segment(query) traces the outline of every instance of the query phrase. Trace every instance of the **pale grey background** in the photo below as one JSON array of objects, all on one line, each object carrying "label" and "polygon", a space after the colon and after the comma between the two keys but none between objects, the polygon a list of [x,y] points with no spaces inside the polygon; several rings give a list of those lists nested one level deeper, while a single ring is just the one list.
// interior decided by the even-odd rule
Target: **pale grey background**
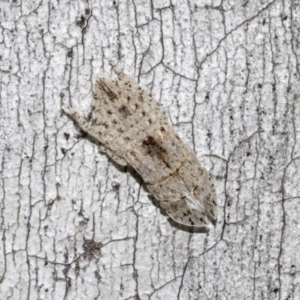
[{"label": "pale grey background", "polygon": [[[300,147],[300,65],[300,1],[188,1],[135,0],[131,1],[57,1],[1,0],[0,5],[0,75],[1,79],[0,134],[0,299],[239,299],[300,299]],[[131,170],[118,168],[86,138],[78,137],[78,131],[71,120],[61,113],[61,103],[66,102],[88,115],[92,97],[92,86],[99,76],[114,76],[107,62],[111,59],[142,84],[165,106],[172,122],[181,136],[195,151],[199,159],[214,177],[218,196],[219,212],[217,224],[206,234],[187,232],[174,227],[160,209],[156,207],[143,186],[141,178]]]}]

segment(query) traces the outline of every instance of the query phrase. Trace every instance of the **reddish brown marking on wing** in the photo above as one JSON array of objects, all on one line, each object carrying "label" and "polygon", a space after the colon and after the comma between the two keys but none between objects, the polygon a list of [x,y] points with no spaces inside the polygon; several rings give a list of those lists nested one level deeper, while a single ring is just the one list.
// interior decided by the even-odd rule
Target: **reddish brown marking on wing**
[{"label": "reddish brown marking on wing", "polygon": [[148,154],[152,157],[152,156],[156,156],[160,158],[161,158],[166,154],[166,150],[152,137],[150,136],[145,140],[142,142],[143,146],[146,150]]}]

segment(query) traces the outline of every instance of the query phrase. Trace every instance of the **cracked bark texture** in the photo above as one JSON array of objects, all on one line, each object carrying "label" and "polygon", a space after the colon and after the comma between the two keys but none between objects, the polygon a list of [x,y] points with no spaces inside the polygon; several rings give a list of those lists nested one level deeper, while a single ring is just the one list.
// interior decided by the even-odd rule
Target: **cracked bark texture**
[{"label": "cracked bark texture", "polygon": [[[0,299],[300,299],[300,89],[299,80],[300,2],[295,0],[270,1],[266,0],[252,1],[157,1],[26,1],[0,1],[0,74],[1,78],[0,131]],[[119,168],[98,151],[98,146],[79,133],[69,118],[61,113],[61,102],[67,102],[87,115],[91,104],[93,84],[99,76],[113,76],[108,62],[111,58],[134,77],[164,105],[179,134],[195,151],[199,159],[215,178],[219,208],[218,223],[207,233],[192,233],[175,227],[155,204],[144,187],[141,179],[131,168]]]}]

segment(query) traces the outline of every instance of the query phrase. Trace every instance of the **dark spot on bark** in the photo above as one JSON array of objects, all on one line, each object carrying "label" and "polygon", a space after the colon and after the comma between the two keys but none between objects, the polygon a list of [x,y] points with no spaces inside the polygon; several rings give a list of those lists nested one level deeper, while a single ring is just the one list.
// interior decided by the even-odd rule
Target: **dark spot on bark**
[{"label": "dark spot on bark", "polygon": [[107,112],[108,114],[112,114],[111,110],[108,110]]},{"label": "dark spot on bark", "polygon": [[68,49],[67,55],[70,59],[73,55],[73,51],[71,48],[69,51]]},{"label": "dark spot on bark", "polygon": [[66,150],[65,148],[61,148],[62,155],[63,153],[65,156]]},{"label": "dark spot on bark", "polygon": [[85,22],[85,17],[82,15],[76,19],[76,25],[82,28],[83,26],[84,28]]},{"label": "dark spot on bark", "polygon": [[114,119],[112,122],[113,124],[117,124],[118,122]]},{"label": "dark spot on bark", "polygon": [[141,93],[138,98],[139,101],[142,102],[143,102],[143,98]]},{"label": "dark spot on bark", "polygon": [[189,223],[190,221],[191,225],[194,225],[194,222],[190,219],[192,218],[189,218]]},{"label": "dark spot on bark", "polygon": [[127,98],[127,99],[129,102],[131,98],[130,97],[129,95]]},{"label": "dark spot on bark", "polygon": [[102,244],[100,242],[98,243],[93,240],[89,240],[85,239],[84,238],[83,251],[84,249],[83,258],[86,259],[90,260],[95,257],[99,257],[99,256],[101,253]]},{"label": "dark spot on bark", "polygon": [[135,104],[136,109],[140,108],[139,107],[139,105],[137,104]]},{"label": "dark spot on bark", "polygon": [[69,140],[70,134],[66,133],[64,133],[65,139],[68,140]]},{"label": "dark spot on bark", "polygon": [[85,14],[88,15],[89,15],[91,11],[90,8],[85,8]]},{"label": "dark spot on bark", "polygon": [[116,130],[121,133],[125,132],[122,130],[124,129],[119,128]]},{"label": "dark spot on bark", "polygon": [[160,128],[161,132],[165,132],[165,131],[164,127],[162,127]]},{"label": "dark spot on bark", "polygon": [[114,191],[118,191],[120,187],[120,184],[118,183],[114,183],[113,182],[112,187]]},{"label": "dark spot on bark", "polygon": [[148,120],[150,124],[152,124],[152,120],[150,119]]},{"label": "dark spot on bark", "polygon": [[125,106],[122,107],[118,110],[123,117],[127,117],[129,113],[128,108]]},{"label": "dark spot on bark", "polygon": [[146,115],[145,111],[142,111],[142,115],[145,116]]}]

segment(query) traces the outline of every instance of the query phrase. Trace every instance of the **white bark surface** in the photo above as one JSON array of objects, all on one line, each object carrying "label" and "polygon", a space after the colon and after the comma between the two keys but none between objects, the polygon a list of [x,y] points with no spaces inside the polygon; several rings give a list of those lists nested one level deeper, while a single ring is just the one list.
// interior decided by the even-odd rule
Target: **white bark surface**
[{"label": "white bark surface", "polygon": [[[300,299],[300,83],[300,2],[295,0],[269,1],[208,1],[111,0],[85,1],[52,1],[2,0],[0,4],[0,123],[0,299],[271,299]],[[78,137],[78,131],[71,120],[60,111],[62,102],[68,103],[87,115],[91,104],[93,83],[100,76],[113,77],[108,60],[113,60],[128,74],[132,75],[164,105],[179,134],[195,151],[199,159],[215,179],[219,207],[218,222],[208,233],[193,233],[177,228],[155,204],[144,187],[141,179],[132,169],[116,167],[87,137]]]}]

